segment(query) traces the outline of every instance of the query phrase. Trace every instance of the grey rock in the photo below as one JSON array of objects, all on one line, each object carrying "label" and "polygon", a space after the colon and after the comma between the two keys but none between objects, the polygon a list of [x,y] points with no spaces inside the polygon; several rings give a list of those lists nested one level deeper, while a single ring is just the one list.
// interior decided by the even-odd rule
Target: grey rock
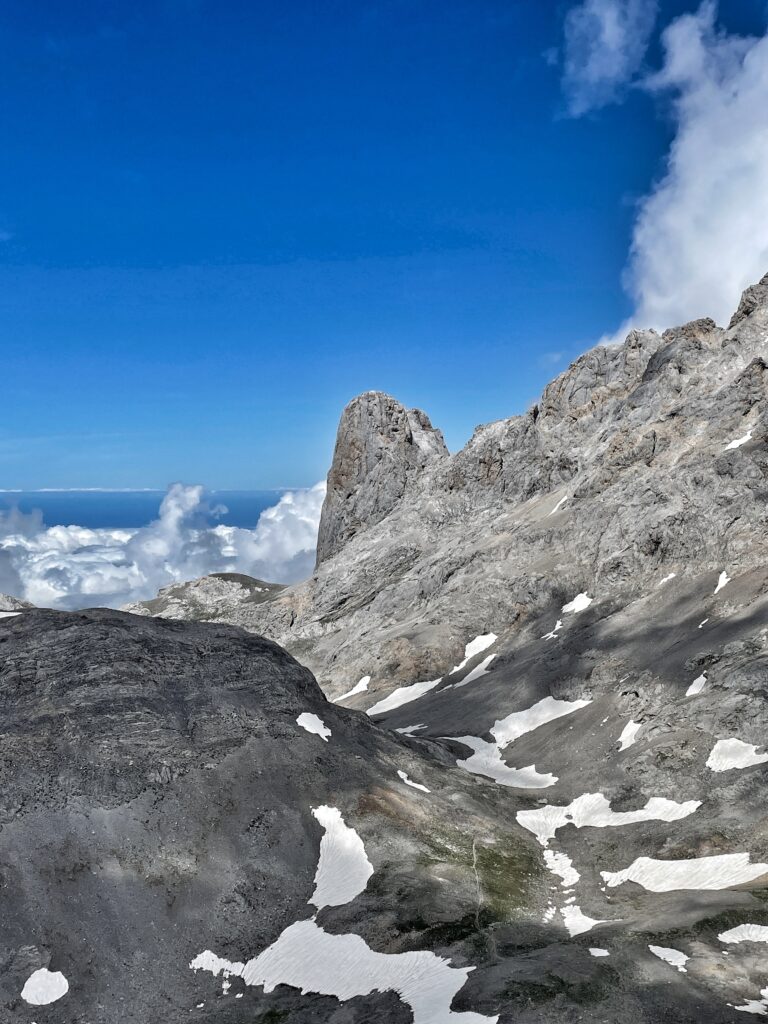
[{"label": "grey rock", "polygon": [[342,413],[333,459],[327,482],[328,487],[320,524],[317,551],[317,565],[337,552],[352,537],[384,519],[399,502],[414,479],[431,463],[448,455],[442,433],[433,428],[427,416],[418,409],[408,410],[393,398],[380,392],[366,392],[349,403]]},{"label": "grey rock", "polygon": [[[304,998],[284,985],[271,994],[233,978],[229,995],[212,975],[190,971],[189,962],[206,948],[237,961],[260,953],[296,920],[308,919],[322,831],[310,809],[333,804],[359,833],[375,869],[370,892],[346,906],[321,910],[317,922],[332,933],[354,931],[382,952],[434,947],[462,962],[473,962],[478,883],[466,839],[451,822],[458,806],[471,819],[483,848],[505,836],[471,778],[453,766],[442,748],[424,744],[420,753],[395,734],[380,730],[366,717],[328,703],[310,673],[274,643],[230,626],[175,622],[102,609],[71,613],[31,610],[0,622],[0,714],[3,724],[3,754],[0,760],[0,870],[2,881],[0,1020],[9,1023],[50,1020],[62,1024],[178,1024],[194,1020],[249,1024],[255,1020],[327,1021],[408,1020],[410,1016],[392,993],[354,999],[338,1019],[339,1001],[321,996]],[[31,1007],[20,996],[27,978],[40,968],[64,972],[70,992],[50,1006]],[[317,714],[332,732],[328,742],[299,728],[295,719],[303,712]],[[536,862],[529,837],[511,837],[516,856]],[[427,784],[429,797],[402,784],[399,769]],[[451,891],[445,894],[437,875],[451,874]]]},{"label": "grey rock", "polygon": [[[461,452],[429,458],[392,490],[362,465],[343,419],[333,468],[355,487],[330,489],[323,519],[327,546],[312,577],[257,606],[230,605],[226,614],[234,623],[277,640],[313,671],[325,693],[337,699],[367,675],[371,681],[343,703],[368,712],[398,687],[433,682],[418,698],[370,717],[418,757],[454,766],[472,753],[466,738],[491,742],[495,723],[547,699],[591,702],[582,709],[525,733],[498,752],[502,764],[556,777],[545,789],[510,786],[464,771],[497,830],[495,844],[479,843],[485,858],[528,834],[517,822],[517,812],[603,793],[614,812],[639,810],[653,799],[700,802],[696,810],[675,821],[650,820],[609,827],[565,825],[550,843],[549,851],[567,856],[580,876],[570,895],[544,861],[542,846],[514,848],[530,884],[499,912],[490,872],[479,886],[475,941],[477,968],[456,1003],[511,1021],[736,1021],[745,1016],[732,1008],[758,996],[768,981],[759,948],[738,946],[724,958],[720,932],[746,922],[768,926],[765,871],[741,885],[657,894],[632,882],[606,889],[601,872],[617,872],[641,857],[670,860],[748,853],[752,864],[768,865],[764,796],[768,764],[713,773],[706,762],[717,740],[736,738],[763,751],[768,729],[768,294],[765,280],[747,292],[728,329],[702,319],[663,332],[633,331],[623,344],[587,352],[546,388],[539,403],[526,414],[479,427]],[[685,975],[649,953],[649,945],[677,948],[690,957]],[[600,924],[570,938],[564,924],[573,905]],[[455,844],[475,833],[475,819],[457,801]],[[489,632],[498,639],[462,665],[466,643]],[[619,738],[630,721],[641,727],[632,745],[620,750]],[[593,599],[581,612],[562,610],[579,593]],[[394,925],[403,915],[384,899],[377,906]],[[609,958],[589,958],[590,946],[608,948]],[[495,877],[520,877],[506,862]],[[704,686],[689,695],[689,686],[704,674]],[[186,614],[183,589],[175,611]]]}]

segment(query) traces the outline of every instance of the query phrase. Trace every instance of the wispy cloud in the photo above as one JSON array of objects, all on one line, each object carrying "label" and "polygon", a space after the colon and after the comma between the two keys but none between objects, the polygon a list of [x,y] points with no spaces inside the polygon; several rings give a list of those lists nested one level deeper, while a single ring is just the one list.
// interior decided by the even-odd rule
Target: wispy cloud
[{"label": "wispy cloud", "polygon": [[658,12],[658,0],[585,0],[567,12],[564,25],[563,86],[568,111],[574,118],[605,106],[619,98],[623,89],[641,68]]},{"label": "wispy cloud", "polygon": [[565,354],[561,351],[551,351],[541,353],[538,358],[538,362],[541,367],[547,368],[551,368],[561,363],[565,357]]}]

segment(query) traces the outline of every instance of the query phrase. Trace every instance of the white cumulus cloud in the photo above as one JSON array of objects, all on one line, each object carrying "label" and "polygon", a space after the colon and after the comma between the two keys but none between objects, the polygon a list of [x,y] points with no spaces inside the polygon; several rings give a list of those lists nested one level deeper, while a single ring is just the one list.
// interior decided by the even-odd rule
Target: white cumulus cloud
[{"label": "white cumulus cloud", "polygon": [[676,129],[663,177],[641,204],[635,226],[626,283],[636,305],[628,326],[665,328],[705,315],[726,324],[744,288],[768,272],[768,35],[745,38],[722,32],[717,28],[717,5],[708,0],[696,12],[676,18],[663,32],[664,60],[661,69],[647,80],[646,87],[656,94],[672,98]]},{"label": "white cumulus cloud", "polygon": [[254,530],[215,525],[216,510],[208,506],[202,486],[172,485],[162,502],[158,519],[137,530],[91,529],[78,526],[45,527],[39,514],[25,515],[15,511],[0,514],[0,591],[49,607],[72,608],[100,605],[116,606],[154,596],[162,586],[214,572],[237,571],[275,582],[291,583],[310,575],[313,567],[320,513],[325,492],[325,482],[312,488],[285,493],[277,504],[262,513]]},{"label": "white cumulus cloud", "polygon": [[577,117],[615,101],[620,95],[623,87],[640,71],[657,15],[658,0],[585,0],[567,12],[564,24],[563,85],[569,114]]}]

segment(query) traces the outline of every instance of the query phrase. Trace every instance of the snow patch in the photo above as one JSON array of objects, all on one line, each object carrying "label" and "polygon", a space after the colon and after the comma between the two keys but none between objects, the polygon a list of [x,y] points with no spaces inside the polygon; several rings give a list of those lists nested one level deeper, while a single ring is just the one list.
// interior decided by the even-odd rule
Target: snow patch
[{"label": "snow patch", "polygon": [[527,709],[513,713],[500,720],[496,721],[490,731],[499,746],[504,747],[526,733],[530,732],[549,722],[577,711],[591,703],[590,699],[580,699],[575,701],[559,700],[549,696],[539,701]]},{"label": "snow patch", "polygon": [[422,784],[417,783],[411,780],[405,772],[399,769],[397,772],[398,777],[407,785],[413,788],[421,791],[425,793],[430,793],[430,790]]},{"label": "snow patch", "polygon": [[565,906],[561,911],[561,915],[563,919],[565,926],[571,937],[590,931],[596,925],[608,922],[598,919],[592,919],[583,913],[578,905]]},{"label": "snow patch", "polygon": [[549,632],[541,637],[542,640],[554,639],[562,627],[563,623],[562,619],[558,619],[554,628]]},{"label": "snow patch", "polygon": [[366,854],[364,845],[356,830],[347,826],[337,808],[323,805],[312,810],[313,815],[325,830],[320,846],[319,860],[315,880],[315,891],[308,902],[320,909],[326,906],[340,906],[349,902],[366,889],[368,880],[373,873],[373,868]]},{"label": "snow patch", "polygon": [[501,720],[497,720],[489,731],[494,738],[494,743],[472,736],[449,737],[470,747],[474,752],[468,759],[456,761],[459,766],[472,773],[489,777],[501,785],[525,788],[545,788],[557,782],[557,776],[537,772],[534,764],[520,769],[507,766],[502,757],[502,750],[519,737],[549,722],[572,713],[589,704],[590,700],[567,701],[546,697],[529,708],[522,711],[512,713]]},{"label": "snow patch", "polygon": [[685,965],[690,958],[682,952],[673,948],[650,945],[648,947],[653,955],[677,968],[679,972],[686,973]]},{"label": "snow patch", "polygon": [[702,691],[707,681],[706,672],[699,675],[689,686],[686,691],[686,696],[691,696],[696,695]]},{"label": "snow patch", "polygon": [[62,972],[52,972],[45,968],[37,969],[27,980],[20,995],[28,1004],[37,1006],[50,1004],[62,998],[69,991],[69,983]]},{"label": "snow patch", "polygon": [[395,731],[400,734],[407,735],[411,735],[416,732],[427,728],[427,725],[423,723],[418,724],[396,729]]},{"label": "snow patch", "polygon": [[768,753],[757,754],[757,746],[747,743],[735,738],[717,741],[710,754],[706,763],[707,767],[714,772],[723,772],[733,769],[741,769],[761,764],[768,762]]},{"label": "snow patch", "polygon": [[768,1016],[768,986],[760,992],[762,998],[759,1000],[748,1000],[744,1005],[732,1007],[737,1011],[746,1012],[757,1015]]},{"label": "snow patch", "polygon": [[476,680],[489,672],[489,666],[496,656],[494,653],[487,657],[467,674],[462,680],[454,684],[451,688],[460,688]]},{"label": "snow patch", "polygon": [[672,572],[660,580],[658,585],[661,586],[665,584],[675,578],[677,574]]},{"label": "snow patch", "polygon": [[519,824],[535,834],[540,844],[546,847],[559,829],[572,824],[575,828],[590,827],[615,827],[653,820],[670,822],[682,819],[695,812],[702,803],[698,801],[678,802],[658,797],[649,798],[644,807],[632,811],[612,812],[609,800],[601,793],[581,795],[567,805],[545,805],[539,808],[517,811],[516,818]]},{"label": "snow patch", "polygon": [[618,740],[620,752],[632,746],[636,741],[637,736],[643,725],[630,720],[625,726],[620,735]]},{"label": "snow patch", "polygon": [[576,613],[585,610],[594,601],[584,592],[577,594],[572,601],[564,605],[561,610],[564,613]]},{"label": "snow patch", "polygon": [[544,858],[547,868],[562,879],[561,885],[566,888],[576,885],[580,879],[580,873],[574,868],[571,860],[565,853],[552,851],[548,849],[544,853]]},{"label": "snow patch", "polygon": [[441,678],[436,680],[420,682],[395,689],[388,696],[367,709],[366,714],[372,716],[388,712],[419,698],[439,684]]},{"label": "snow patch", "polygon": [[5,618],[13,617],[22,613],[15,611],[0,611],[0,619]]},{"label": "snow patch", "polygon": [[385,954],[373,951],[360,936],[352,934],[328,934],[313,921],[300,921],[288,927],[273,944],[245,965],[243,980],[248,985],[263,986],[265,993],[272,992],[278,985],[285,984],[302,991],[334,996],[341,1001],[379,991],[394,991],[412,1010],[414,1024],[494,1024],[499,1016],[488,1017],[472,1012],[457,1012],[449,1009],[454,996],[464,985],[472,967],[452,968],[448,960],[427,951]]},{"label": "snow patch", "polygon": [[719,940],[727,944],[735,944],[748,941],[768,943],[768,927],[749,923],[746,923],[730,929],[717,935]]},{"label": "snow patch", "polygon": [[560,499],[554,507],[548,514],[549,517],[557,513],[564,503],[569,500],[569,496],[567,495]]},{"label": "snow patch", "polygon": [[713,594],[715,595],[727,585],[731,580],[726,571],[722,571],[720,575],[715,589]]},{"label": "snow patch", "polygon": [[331,735],[331,730],[325,726],[322,720],[316,714],[304,712],[297,717],[296,721],[298,725],[309,733],[319,735],[326,743]]},{"label": "snow patch", "polygon": [[461,671],[468,663],[472,658],[481,653],[494,644],[498,638],[493,632],[487,634],[479,635],[465,645],[464,659],[450,671],[449,675]]},{"label": "snow patch", "polygon": [[498,744],[489,742],[477,737],[462,736],[460,737],[445,737],[464,744],[472,749],[473,753],[469,758],[457,760],[457,765],[470,773],[485,776],[504,786],[536,789],[549,787],[557,782],[557,776],[537,772],[534,764],[520,769],[508,766],[504,761]]},{"label": "snow patch", "polygon": [[745,852],[699,858],[665,861],[644,857],[637,858],[628,868],[615,872],[600,871],[608,887],[615,887],[631,880],[651,892],[667,892],[677,890],[720,890],[750,882],[768,873],[768,864],[760,863],[750,864],[750,854]]},{"label": "snow patch", "polygon": [[358,683],[345,693],[334,699],[333,703],[339,703],[344,700],[367,690],[371,679],[371,675],[366,675],[361,678]]},{"label": "snow patch", "polygon": [[597,958],[608,957],[610,954],[608,950],[598,947],[590,947],[589,950],[590,955]]},{"label": "snow patch", "polygon": [[747,434],[740,438],[733,440],[725,447],[724,451],[734,450],[749,442],[752,438],[752,430],[749,430]]}]

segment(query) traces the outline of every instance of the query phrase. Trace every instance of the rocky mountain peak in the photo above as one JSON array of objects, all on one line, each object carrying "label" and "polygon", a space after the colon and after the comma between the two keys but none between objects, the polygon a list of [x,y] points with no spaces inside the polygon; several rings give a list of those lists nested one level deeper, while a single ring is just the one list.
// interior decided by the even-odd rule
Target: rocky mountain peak
[{"label": "rocky mountain peak", "polygon": [[755,284],[747,288],[743,293],[738,307],[729,324],[729,328],[733,328],[761,307],[768,307],[768,272]]},{"label": "rocky mountain peak", "polygon": [[317,564],[339,551],[348,539],[384,519],[399,502],[410,483],[429,464],[449,454],[441,432],[433,427],[427,415],[419,409],[407,409],[394,398],[382,392],[368,391],[354,398],[343,411],[338,429],[333,459],[328,476],[328,488],[320,523],[317,554]]}]

